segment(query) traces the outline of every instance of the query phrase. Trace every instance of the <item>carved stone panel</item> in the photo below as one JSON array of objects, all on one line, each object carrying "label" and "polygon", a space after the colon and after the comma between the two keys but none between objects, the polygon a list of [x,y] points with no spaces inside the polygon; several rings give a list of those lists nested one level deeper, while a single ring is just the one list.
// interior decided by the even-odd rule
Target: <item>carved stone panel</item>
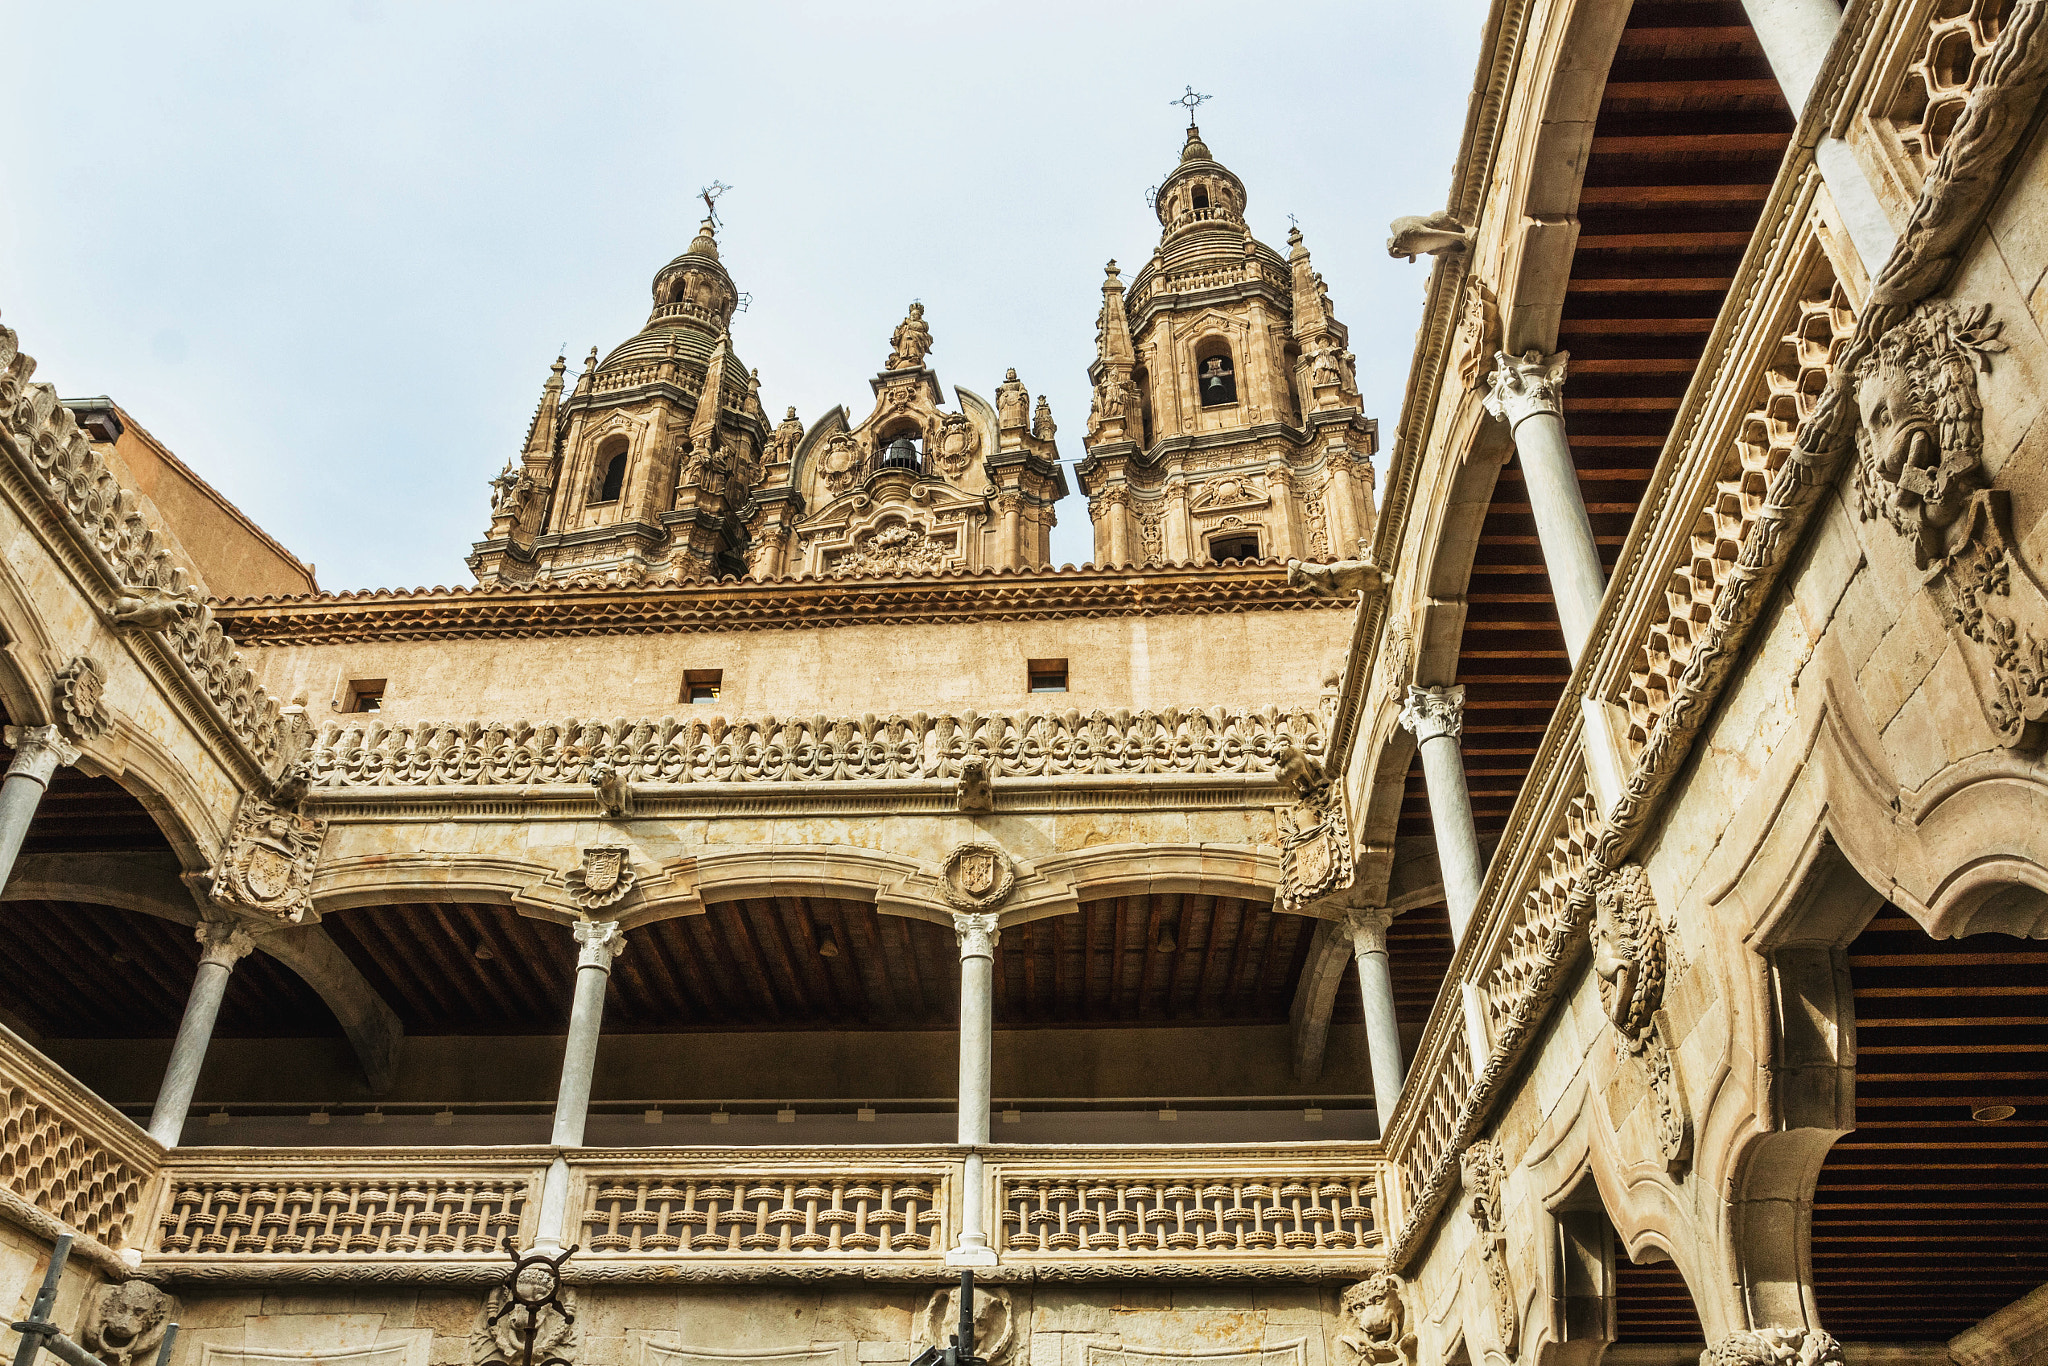
[{"label": "carved stone panel", "polygon": [[[994,1366],[1008,1366],[1015,1355],[1018,1334],[1010,1291],[1006,1287],[977,1287],[974,1291],[973,1314],[974,1354]],[[934,1292],[918,1322],[921,1343],[944,1348],[958,1331],[961,1309],[959,1287],[951,1286]]]}]

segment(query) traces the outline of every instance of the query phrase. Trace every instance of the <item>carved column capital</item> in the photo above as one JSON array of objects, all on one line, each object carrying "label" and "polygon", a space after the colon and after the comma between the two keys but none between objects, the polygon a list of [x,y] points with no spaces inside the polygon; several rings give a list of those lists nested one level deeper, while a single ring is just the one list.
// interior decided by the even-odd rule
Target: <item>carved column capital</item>
[{"label": "carved column capital", "polygon": [[202,949],[201,964],[218,964],[230,970],[256,947],[256,935],[249,926],[230,920],[201,920],[194,928],[194,934]]},{"label": "carved column capital", "polygon": [[1426,688],[1411,685],[1399,717],[1400,724],[1416,736],[1419,743],[1444,736],[1456,741],[1461,737],[1464,690],[1462,685]]},{"label": "carved column capital", "polygon": [[572,924],[572,933],[579,947],[577,968],[594,967],[609,973],[614,959],[625,950],[624,933],[618,921],[601,921],[581,920]]},{"label": "carved column capital", "polygon": [[1355,908],[1345,912],[1341,924],[1351,938],[1355,959],[1373,953],[1385,954],[1387,950],[1386,934],[1394,915],[1384,908]]},{"label": "carved column capital", "polygon": [[995,912],[953,912],[953,920],[961,958],[992,958],[994,950],[999,941],[999,914]]},{"label": "carved column capital", "polygon": [[1489,415],[1506,420],[1512,429],[1528,418],[1542,414],[1561,417],[1561,390],[1569,358],[1568,350],[1547,355],[1533,349],[1518,357],[1511,357],[1497,351],[1495,368],[1488,377],[1488,392],[1482,404]]},{"label": "carved column capital", "polygon": [[69,742],[56,725],[38,726],[7,726],[4,730],[4,740],[16,752],[6,771],[6,777],[24,775],[46,787],[56,768],[75,763],[82,752]]}]

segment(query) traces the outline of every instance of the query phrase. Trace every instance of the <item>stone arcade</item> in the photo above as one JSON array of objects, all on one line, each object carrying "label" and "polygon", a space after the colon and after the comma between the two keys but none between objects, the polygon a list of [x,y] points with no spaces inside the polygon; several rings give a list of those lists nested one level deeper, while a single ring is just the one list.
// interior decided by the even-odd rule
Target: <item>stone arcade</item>
[{"label": "stone arcade", "polygon": [[1498,1],[1445,206],[1396,220],[1383,269],[1427,271],[1427,307],[1384,477],[1336,312],[1298,231],[1283,256],[1250,235],[1246,187],[1194,129],[1157,195],[1160,243],[1131,279],[1107,267],[1078,474],[1098,563],[1052,568],[1047,533],[1065,482],[1053,416],[1014,374],[943,388],[944,318],[877,319],[873,411],[773,419],[732,331],[739,296],[710,223],[655,279],[648,326],[575,376],[557,359],[523,448],[494,481],[472,589],[331,593],[107,399],[61,400],[0,328],[0,695],[9,760],[0,794],[1,915],[17,972],[0,1033],[0,1282],[24,1308],[58,1234],[76,1235],[56,1319],[107,1362],[148,1362],[174,1319],[181,1365],[509,1363],[522,1348],[503,1246],[568,1261],[535,1326],[545,1356],[577,1364],[904,1366],[960,1319],[958,1271],[974,1268],[976,1341],[995,1366],[1806,1366],[1877,1361],[2015,1365],[2048,1357],[2048,1037],[2040,995],[2048,905],[2048,182],[2038,112],[2048,76],[2048,0]]}]

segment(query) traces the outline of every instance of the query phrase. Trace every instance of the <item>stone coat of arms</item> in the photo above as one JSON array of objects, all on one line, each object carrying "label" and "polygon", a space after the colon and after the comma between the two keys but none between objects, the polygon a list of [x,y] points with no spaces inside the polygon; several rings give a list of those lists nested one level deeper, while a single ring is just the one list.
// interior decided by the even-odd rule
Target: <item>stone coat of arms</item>
[{"label": "stone coat of arms", "polygon": [[611,905],[626,896],[636,884],[637,877],[630,863],[631,849],[618,846],[600,846],[584,849],[582,865],[566,874],[565,883],[572,899],[580,908],[591,909]]},{"label": "stone coat of arms", "polygon": [[1000,902],[1009,892],[1014,882],[1014,868],[1006,853],[994,844],[975,842],[960,845],[949,853],[941,873],[942,892],[950,904],[965,910],[985,910]]},{"label": "stone coat of arms", "polygon": [[310,887],[328,823],[245,794],[238,805],[230,837],[211,875],[211,900],[225,909],[257,912],[291,925],[305,922],[312,913]]}]

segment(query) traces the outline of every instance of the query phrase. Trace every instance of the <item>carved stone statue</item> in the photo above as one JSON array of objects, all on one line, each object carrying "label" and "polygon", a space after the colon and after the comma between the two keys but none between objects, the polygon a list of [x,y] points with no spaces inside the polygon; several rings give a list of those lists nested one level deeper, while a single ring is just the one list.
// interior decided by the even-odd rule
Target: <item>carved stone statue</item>
[{"label": "carved stone statue", "polygon": [[1056,426],[1051,413],[1048,401],[1045,396],[1041,395],[1037,399],[1032,426],[1032,436],[1039,441],[1050,443],[1054,441],[1056,434]]},{"label": "carved stone statue", "polygon": [[129,1366],[132,1362],[152,1363],[176,1304],[165,1291],[144,1280],[129,1280],[101,1288],[79,1338],[84,1347],[110,1366]]},{"label": "carved stone statue", "polygon": [[1028,427],[1030,402],[1027,389],[1018,379],[1016,370],[1012,368],[1007,371],[1006,380],[997,388],[995,401],[999,429],[1004,431],[1023,430]]},{"label": "carved stone statue", "polygon": [[1400,1277],[1384,1269],[1345,1289],[1339,1304],[1348,1330],[1339,1334],[1337,1341],[1352,1352],[1356,1366],[1413,1366],[1418,1336],[1408,1327]]},{"label": "carved stone statue", "polygon": [[923,320],[924,308],[921,303],[912,303],[903,321],[891,335],[891,350],[885,362],[885,370],[917,369],[923,367],[926,356],[934,349],[930,328]]},{"label": "carved stone statue", "polygon": [[803,427],[797,416],[797,409],[793,405],[788,407],[786,417],[771,434],[765,454],[765,462],[770,466],[789,463],[793,458],[795,450],[803,435]]},{"label": "carved stone statue", "polygon": [[1341,594],[1377,593],[1386,585],[1389,576],[1370,560],[1345,560],[1325,565],[1290,559],[1287,563],[1288,586],[1319,597],[1335,597]]},{"label": "carved stone statue", "polygon": [[633,815],[633,790],[622,769],[607,758],[599,758],[590,765],[586,777],[594,791],[603,814],[609,819],[625,819]]},{"label": "carved stone statue", "polygon": [[1404,257],[1411,262],[1420,254],[1463,254],[1470,249],[1472,230],[1445,210],[1423,216],[1403,216],[1393,220],[1387,246],[1390,257]]}]

